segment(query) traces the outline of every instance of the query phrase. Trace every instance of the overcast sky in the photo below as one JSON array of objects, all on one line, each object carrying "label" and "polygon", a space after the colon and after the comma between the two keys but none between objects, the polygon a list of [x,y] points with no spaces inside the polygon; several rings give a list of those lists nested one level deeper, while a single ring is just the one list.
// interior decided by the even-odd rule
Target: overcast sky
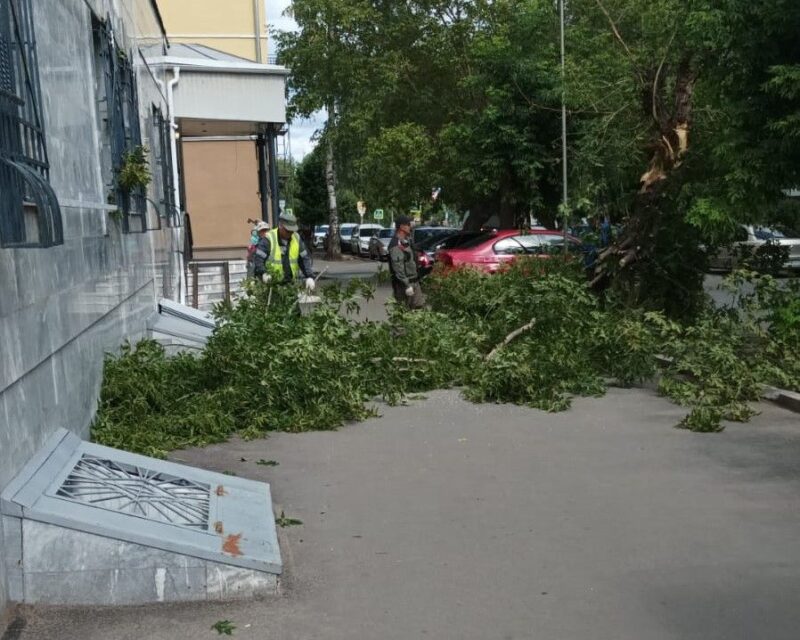
[{"label": "overcast sky", "polygon": [[[314,134],[324,123],[324,116],[320,113],[311,119],[293,122],[290,126],[290,141],[292,154],[295,159],[300,160],[314,148],[315,144],[311,139]],[[293,19],[282,15],[284,11],[290,4],[290,0],[265,0],[267,21],[271,27],[282,30],[292,30],[297,27]],[[270,38],[269,45],[270,54],[274,53],[276,49],[274,41]]]}]

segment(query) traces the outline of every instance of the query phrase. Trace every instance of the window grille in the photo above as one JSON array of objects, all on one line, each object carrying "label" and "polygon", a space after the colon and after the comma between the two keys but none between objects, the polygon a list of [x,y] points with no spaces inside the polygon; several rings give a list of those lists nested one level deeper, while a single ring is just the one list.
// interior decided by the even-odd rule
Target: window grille
[{"label": "window grille", "polygon": [[[126,155],[142,144],[136,79],[130,55],[116,45],[109,19],[102,21],[95,21],[94,26],[98,60],[101,67],[105,106],[106,132],[109,138],[111,155],[112,177],[110,200],[116,204],[121,215],[123,233],[146,231],[147,196],[144,187],[137,187],[129,191],[122,189],[119,185],[117,178],[123,166]],[[135,219],[136,225],[131,224]]]},{"label": "window grille", "polygon": [[63,243],[63,231],[61,214],[57,197],[49,183],[49,167],[41,106],[41,95],[32,10],[30,0],[5,0],[0,3],[0,247],[47,247]]},{"label": "window grille", "polygon": [[164,118],[162,110],[154,105],[153,109],[155,134],[153,138],[158,140],[158,152],[157,160],[159,164],[162,189],[162,199],[163,209],[169,225],[173,227],[181,226],[181,217],[176,205],[174,195],[173,162],[171,139],[171,125],[168,119]]}]

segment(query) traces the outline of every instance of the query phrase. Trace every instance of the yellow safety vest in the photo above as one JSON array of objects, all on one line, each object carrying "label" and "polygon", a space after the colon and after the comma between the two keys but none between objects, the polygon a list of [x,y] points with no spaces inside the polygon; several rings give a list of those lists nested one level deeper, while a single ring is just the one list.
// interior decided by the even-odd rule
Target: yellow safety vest
[{"label": "yellow safety vest", "polygon": [[[273,277],[283,281],[285,276],[283,267],[281,246],[278,234],[278,228],[274,228],[269,232],[268,237],[270,244],[270,255],[267,261],[268,268]],[[288,248],[292,277],[296,278],[299,270],[300,242],[299,235],[293,232]]]}]

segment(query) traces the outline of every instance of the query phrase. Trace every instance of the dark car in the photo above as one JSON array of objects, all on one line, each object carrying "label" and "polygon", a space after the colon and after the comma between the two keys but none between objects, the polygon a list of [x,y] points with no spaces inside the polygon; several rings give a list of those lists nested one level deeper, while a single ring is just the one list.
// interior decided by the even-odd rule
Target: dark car
[{"label": "dark car", "polygon": [[432,270],[434,265],[436,252],[446,246],[456,246],[458,242],[465,241],[473,236],[472,232],[465,232],[450,228],[443,228],[439,232],[428,235],[420,242],[414,246],[416,253],[419,276],[423,277],[429,274]]},{"label": "dark car", "polygon": [[415,247],[416,248],[431,237],[451,235],[458,230],[448,227],[420,226],[413,229],[412,241]]}]

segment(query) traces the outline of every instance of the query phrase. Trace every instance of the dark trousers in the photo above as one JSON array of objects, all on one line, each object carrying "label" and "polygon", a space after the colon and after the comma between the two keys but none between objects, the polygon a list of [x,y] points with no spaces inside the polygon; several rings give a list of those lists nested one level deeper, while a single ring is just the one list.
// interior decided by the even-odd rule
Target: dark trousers
[{"label": "dark trousers", "polygon": [[398,303],[405,305],[410,309],[421,309],[424,305],[424,298],[419,283],[414,283],[411,285],[414,289],[414,293],[411,297],[406,295],[406,286],[402,284],[399,280],[393,279],[392,282],[394,296]]}]

